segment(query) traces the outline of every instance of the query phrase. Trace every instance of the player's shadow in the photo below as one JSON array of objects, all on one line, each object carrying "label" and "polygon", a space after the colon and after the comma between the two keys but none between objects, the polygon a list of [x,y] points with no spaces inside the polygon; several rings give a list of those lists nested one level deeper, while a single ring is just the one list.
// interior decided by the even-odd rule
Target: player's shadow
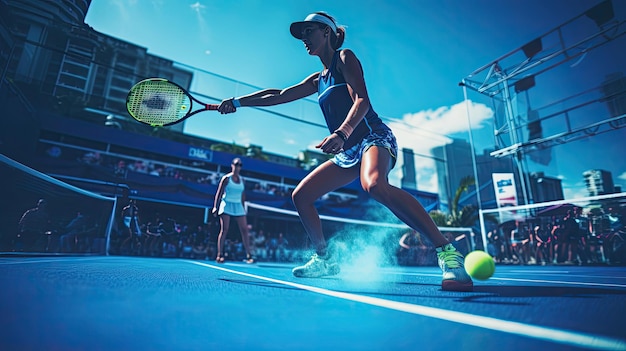
[{"label": "player's shadow", "polygon": [[[626,290],[595,287],[536,286],[513,286],[483,285],[475,286],[473,292],[441,292],[441,284],[394,282],[398,285],[410,285],[415,286],[415,293],[395,293],[383,288],[379,290],[374,288],[369,291],[364,287],[354,289],[340,289],[326,288],[333,291],[377,297],[405,297],[453,298],[461,302],[501,305],[527,305],[531,303],[514,299],[519,298],[550,298],[599,299],[607,295],[626,295]],[[279,283],[256,280],[219,278],[220,280],[232,283],[258,286],[275,289],[294,290],[303,290],[300,288]],[[433,294],[434,287],[439,293]]]},{"label": "player's shadow", "polygon": [[[406,297],[429,298],[434,297],[432,293],[435,289],[441,286],[440,284],[434,284],[420,283],[419,286],[431,288],[428,291],[415,289],[416,292],[422,292],[421,294],[393,293],[380,288],[380,284],[377,284],[378,288],[370,288],[369,292],[366,287],[349,286],[349,289],[337,289],[330,287],[323,288],[330,291],[377,297]],[[249,285],[276,289],[291,290],[298,290],[305,291],[306,289],[274,282],[263,281],[254,279],[235,279],[219,278],[219,280],[232,283]],[[343,281],[339,278],[331,277],[326,277],[324,278],[314,278],[317,279],[326,280]],[[299,282],[299,284],[310,285],[306,282]],[[315,284],[311,284],[310,287],[317,287]],[[440,298],[445,296],[436,296]]]},{"label": "player's shadow", "polygon": [[551,298],[590,299],[598,299],[608,295],[626,295],[626,290],[597,287],[547,286],[507,286],[485,285],[474,286],[474,291],[465,296],[460,296],[459,300],[466,302],[475,302],[493,304],[516,304],[514,305],[525,304],[519,302],[515,303],[510,300],[500,300],[500,298],[506,299],[513,298]]}]

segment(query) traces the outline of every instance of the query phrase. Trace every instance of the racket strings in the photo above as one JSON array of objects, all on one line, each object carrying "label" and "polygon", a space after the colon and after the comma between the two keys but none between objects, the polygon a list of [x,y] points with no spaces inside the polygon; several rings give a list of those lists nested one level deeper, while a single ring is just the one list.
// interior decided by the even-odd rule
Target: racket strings
[{"label": "racket strings", "polygon": [[191,107],[191,101],[185,92],[177,86],[164,80],[146,80],[136,85],[131,91],[127,100],[127,107],[130,114],[139,121],[154,126],[161,126],[174,123],[185,117],[188,113]]}]

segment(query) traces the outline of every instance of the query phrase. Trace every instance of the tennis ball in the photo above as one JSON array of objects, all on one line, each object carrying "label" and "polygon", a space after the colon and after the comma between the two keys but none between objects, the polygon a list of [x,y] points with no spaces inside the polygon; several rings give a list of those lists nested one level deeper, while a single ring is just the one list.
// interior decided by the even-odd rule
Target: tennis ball
[{"label": "tennis ball", "polygon": [[481,280],[486,280],[494,274],[495,270],[495,264],[493,258],[489,254],[484,251],[477,250],[469,253],[465,258],[465,269],[470,276],[476,279]]}]

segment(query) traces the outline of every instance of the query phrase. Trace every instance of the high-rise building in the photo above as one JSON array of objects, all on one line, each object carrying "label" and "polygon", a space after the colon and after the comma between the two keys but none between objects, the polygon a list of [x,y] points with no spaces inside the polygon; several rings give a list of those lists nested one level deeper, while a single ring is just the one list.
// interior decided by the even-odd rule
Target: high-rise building
[{"label": "high-rise building", "polygon": [[583,176],[585,179],[586,187],[589,194],[591,196],[601,195],[614,193],[615,189],[613,181],[611,172],[604,170],[594,169],[583,172]]},{"label": "high-rise building", "polygon": [[403,175],[401,180],[401,184],[402,188],[408,189],[412,189],[417,190],[416,172],[415,165],[415,159],[414,154],[412,149],[406,148],[402,148],[403,160],[403,166],[402,164]]},{"label": "high-rise building", "polygon": [[533,197],[533,201],[536,203],[560,200],[564,200],[564,196],[561,179],[547,176],[542,172],[535,172],[530,174],[529,179],[529,185],[531,189]]},{"label": "high-rise building", "polygon": [[[148,53],[146,48],[97,32],[84,22],[91,0],[7,0],[0,17],[0,25],[7,25],[14,42],[2,76],[8,77],[34,102],[43,104],[42,95],[49,96],[57,100],[45,109],[57,108],[65,115],[70,115],[74,112],[100,111],[103,119],[110,113],[126,116],[126,95],[133,84],[142,79],[150,77],[161,77],[172,80],[189,89],[193,73],[174,66],[174,62]],[[166,128],[183,132],[184,122]]]},{"label": "high-rise building", "polygon": [[432,152],[435,157],[443,162],[436,162],[440,200],[444,209],[448,207],[453,197],[463,178],[473,176],[473,171],[472,158],[471,154],[472,150],[471,146],[466,140],[458,139],[453,139],[452,143],[439,147],[433,148]]}]

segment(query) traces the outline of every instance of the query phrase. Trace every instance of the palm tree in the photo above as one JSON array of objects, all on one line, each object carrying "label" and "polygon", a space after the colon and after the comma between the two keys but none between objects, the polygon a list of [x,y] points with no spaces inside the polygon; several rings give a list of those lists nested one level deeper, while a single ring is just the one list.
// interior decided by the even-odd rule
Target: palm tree
[{"label": "palm tree", "polygon": [[471,227],[475,225],[478,218],[477,206],[473,205],[467,205],[460,209],[459,208],[459,202],[463,193],[467,192],[471,186],[475,184],[474,177],[468,176],[461,179],[460,184],[455,193],[455,195],[451,202],[450,213],[446,215],[446,214],[440,211],[432,211],[430,214],[432,219],[438,226],[459,227]]},{"label": "palm tree", "polygon": [[246,156],[246,151],[247,151],[245,147],[238,145],[234,142],[231,144],[220,143],[211,145],[210,149],[214,151],[218,151],[230,153],[236,155]]},{"label": "palm tree", "polygon": [[460,184],[455,193],[455,195],[451,205],[451,210],[449,222],[449,225],[453,227],[470,227],[474,225],[478,219],[477,207],[471,204],[459,209],[459,202],[463,193],[467,192],[471,186],[475,185],[475,178],[468,176],[461,179]]}]

